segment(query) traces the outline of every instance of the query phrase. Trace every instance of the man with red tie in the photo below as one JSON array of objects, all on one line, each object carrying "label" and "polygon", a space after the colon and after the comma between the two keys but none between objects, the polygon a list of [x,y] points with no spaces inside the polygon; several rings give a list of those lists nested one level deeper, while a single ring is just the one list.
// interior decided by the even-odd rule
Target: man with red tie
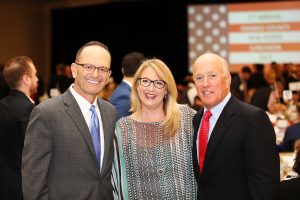
[{"label": "man with red tie", "polygon": [[204,104],[204,108],[199,111],[194,117],[193,122],[195,132],[194,136],[193,155],[193,159],[194,171],[198,186],[197,198],[203,200],[271,200],[276,198],[279,187],[280,178],[279,175],[279,158],[276,146],[275,133],[272,124],[264,111],[258,108],[242,102],[235,98],[230,92],[231,77],[227,61],[215,54],[207,53],[197,58],[193,66],[193,76],[198,94]]}]

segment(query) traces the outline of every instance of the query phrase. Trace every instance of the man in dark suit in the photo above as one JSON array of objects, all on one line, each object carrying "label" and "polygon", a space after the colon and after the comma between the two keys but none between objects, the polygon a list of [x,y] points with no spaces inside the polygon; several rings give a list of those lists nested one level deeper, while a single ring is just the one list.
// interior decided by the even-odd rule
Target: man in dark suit
[{"label": "man in dark suit", "polygon": [[26,134],[23,155],[22,170],[23,182],[22,180],[24,199],[87,199],[91,200],[108,199],[113,199],[111,179],[111,175],[113,154],[113,144],[112,142],[114,133],[116,112],[114,107],[109,103],[97,97],[97,95],[105,86],[108,82],[110,74],[111,55],[107,47],[101,43],[96,41],[92,41],[82,46],[77,52],[75,62],[71,66],[74,82],[66,92],[61,95],[54,97],[43,102],[33,109]]},{"label": "man in dark suit", "polygon": [[38,80],[36,73],[36,69],[31,59],[25,56],[20,56],[9,59],[4,68],[3,72],[4,78],[10,89],[10,93],[0,101],[0,200],[18,200],[22,199],[21,170],[22,153],[24,141],[24,137],[31,111],[35,105],[33,100],[29,97],[37,92]]},{"label": "man in dark suit", "polygon": [[[200,110],[194,117],[193,123],[195,132],[194,136],[193,157],[194,171],[198,186],[198,199],[205,200],[212,200],[216,199],[229,200],[270,200],[276,197],[279,186],[279,157],[276,147],[274,130],[268,117],[264,111],[255,107],[242,102],[233,97],[230,92],[230,88],[231,76],[227,62],[216,54],[208,53],[197,58],[193,66],[193,75],[198,94],[204,105],[204,109]],[[212,113],[210,118],[202,117],[204,113]]]},{"label": "man in dark suit", "polygon": [[248,81],[250,78],[252,73],[250,67],[244,65],[237,75],[232,78],[231,87],[231,91],[233,95],[234,96],[238,99],[247,103],[249,103],[248,83]]},{"label": "man in dark suit", "polygon": [[134,76],[141,63],[145,58],[143,54],[139,52],[131,52],[127,54],[123,57],[122,64],[122,72],[124,76],[122,81],[117,87],[112,94],[109,101],[114,105],[117,111],[117,120],[122,117],[128,116],[131,114],[130,110],[131,104],[130,99],[132,83],[133,76]]}]

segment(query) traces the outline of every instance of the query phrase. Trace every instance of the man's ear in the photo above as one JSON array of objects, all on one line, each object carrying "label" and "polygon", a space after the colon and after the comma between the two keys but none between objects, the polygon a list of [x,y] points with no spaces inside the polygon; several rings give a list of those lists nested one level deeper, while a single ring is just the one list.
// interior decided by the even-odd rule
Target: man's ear
[{"label": "man's ear", "polygon": [[21,79],[22,83],[26,85],[29,85],[31,82],[31,77],[28,75],[23,75]]},{"label": "man's ear", "polygon": [[75,78],[76,78],[77,74],[77,65],[74,63],[71,64],[71,69],[72,77]]}]

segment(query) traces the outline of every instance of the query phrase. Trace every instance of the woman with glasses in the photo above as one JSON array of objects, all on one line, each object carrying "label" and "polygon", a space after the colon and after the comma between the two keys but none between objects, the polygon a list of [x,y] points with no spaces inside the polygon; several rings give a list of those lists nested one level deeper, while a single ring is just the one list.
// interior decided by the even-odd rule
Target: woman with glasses
[{"label": "woman with glasses", "polygon": [[171,72],[164,62],[158,59],[150,59],[143,62],[134,76],[131,98],[131,106],[132,116],[124,117],[117,121],[115,133],[115,154],[113,166],[113,182],[115,199],[195,199],[196,191],[196,184],[194,179],[192,161],[192,143],[193,133],[192,118],[195,113],[190,107],[177,104],[177,90],[175,81]]}]

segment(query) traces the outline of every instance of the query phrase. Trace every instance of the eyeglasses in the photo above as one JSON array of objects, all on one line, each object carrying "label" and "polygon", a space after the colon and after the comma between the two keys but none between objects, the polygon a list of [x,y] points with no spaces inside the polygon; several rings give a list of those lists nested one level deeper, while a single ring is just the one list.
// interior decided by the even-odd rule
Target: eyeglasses
[{"label": "eyeglasses", "polygon": [[147,87],[152,83],[153,83],[154,87],[158,89],[162,89],[165,86],[166,82],[162,80],[155,80],[153,81],[147,78],[138,78],[138,80],[142,86]]},{"label": "eyeglasses", "polygon": [[112,71],[108,68],[104,67],[97,67],[91,64],[85,64],[75,63],[75,64],[80,66],[84,68],[85,71],[89,73],[93,73],[97,68],[98,72],[98,73],[103,74],[107,74],[111,72]]}]

